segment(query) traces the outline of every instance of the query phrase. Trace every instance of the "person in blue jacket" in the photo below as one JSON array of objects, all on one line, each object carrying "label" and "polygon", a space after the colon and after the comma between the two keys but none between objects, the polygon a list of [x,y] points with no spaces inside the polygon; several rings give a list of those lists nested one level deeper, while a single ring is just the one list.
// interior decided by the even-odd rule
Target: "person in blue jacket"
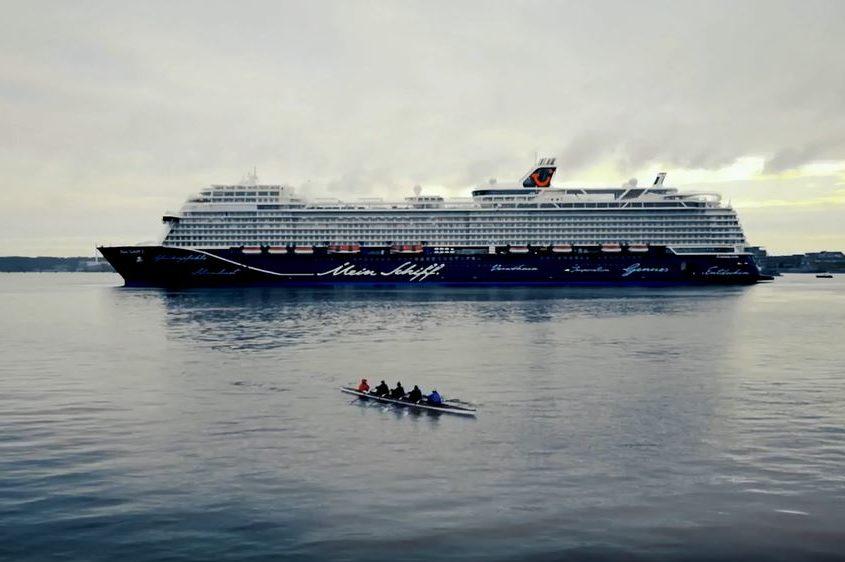
[{"label": "person in blue jacket", "polygon": [[438,405],[442,404],[442,398],[435,388],[427,397],[427,403],[434,405]]}]

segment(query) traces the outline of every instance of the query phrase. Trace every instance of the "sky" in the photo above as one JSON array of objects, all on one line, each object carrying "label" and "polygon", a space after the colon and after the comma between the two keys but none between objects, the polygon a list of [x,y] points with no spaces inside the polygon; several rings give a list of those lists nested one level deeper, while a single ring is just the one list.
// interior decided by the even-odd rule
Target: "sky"
[{"label": "sky", "polygon": [[163,212],[178,210],[187,196],[212,183],[236,182],[255,166],[263,182],[292,184],[300,195],[406,197],[418,183],[425,193],[466,196],[476,184],[521,177],[538,154],[558,157],[558,186],[619,185],[633,176],[649,184],[658,171],[667,171],[669,186],[717,191],[737,210],[749,241],[779,254],[845,247],[845,1],[503,1],[235,1],[53,2],[0,0],[0,255],[92,255],[95,243],[118,244],[155,240]]}]

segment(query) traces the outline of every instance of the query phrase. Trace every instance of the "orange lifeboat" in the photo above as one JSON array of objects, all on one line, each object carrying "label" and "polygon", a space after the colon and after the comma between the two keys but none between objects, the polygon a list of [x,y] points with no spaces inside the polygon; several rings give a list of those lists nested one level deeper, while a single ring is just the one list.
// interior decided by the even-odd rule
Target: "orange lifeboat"
[{"label": "orange lifeboat", "polygon": [[647,244],[630,244],[627,249],[631,252],[648,252],[649,249]]},{"label": "orange lifeboat", "polygon": [[242,248],[242,252],[245,254],[260,254],[261,252],[261,247],[259,246],[246,246]]},{"label": "orange lifeboat", "polygon": [[513,254],[525,254],[529,253],[529,247],[527,246],[512,246],[509,248],[509,252]]},{"label": "orange lifeboat", "polygon": [[398,244],[391,247],[391,253],[410,254],[419,254],[423,252],[423,244]]},{"label": "orange lifeboat", "polygon": [[552,253],[572,253],[572,246],[569,244],[556,244],[552,246]]},{"label": "orange lifeboat", "polygon": [[606,244],[602,244],[600,249],[604,252],[608,252],[612,253],[621,252],[622,249],[620,244],[616,243],[610,243]]},{"label": "orange lifeboat", "polygon": [[267,251],[271,254],[282,254],[287,252],[287,248],[283,246],[270,246]]},{"label": "orange lifeboat", "polygon": [[329,253],[349,254],[356,253],[360,253],[360,245],[356,244],[344,244],[342,245],[331,245],[328,249]]},{"label": "orange lifeboat", "polygon": [[313,254],[315,249],[311,246],[296,246],[294,249],[294,253],[297,254]]}]

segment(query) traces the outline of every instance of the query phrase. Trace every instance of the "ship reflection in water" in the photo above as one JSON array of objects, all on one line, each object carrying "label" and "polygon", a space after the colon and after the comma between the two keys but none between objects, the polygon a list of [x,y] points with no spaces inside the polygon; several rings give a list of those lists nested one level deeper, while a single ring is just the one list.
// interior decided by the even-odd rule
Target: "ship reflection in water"
[{"label": "ship reflection in water", "polygon": [[[179,560],[236,559],[451,559],[456,560],[567,559],[833,559],[841,556],[845,403],[841,326],[845,324],[845,281],[786,276],[775,283],[748,287],[664,288],[273,289],[168,290],[116,288],[116,275],[8,276],[0,280],[2,374],[0,388],[0,519],[3,523],[0,559]],[[351,401],[336,389],[361,377],[437,390],[478,407],[476,420],[419,415]]]},{"label": "ship reflection in water", "polygon": [[334,343],[343,338],[377,336],[382,333],[419,332],[438,329],[445,318],[467,322],[497,322],[531,324],[582,318],[673,315],[692,313],[714,307],[729,308],[748,289],[741,287],[697,288],[536,288],[526,287],[436,288],[280,288],[264,287],[237,289],[192,289],[179,291],[143,289],[121,291],[121,298],[159,299],[164,308],[170,336],[231,347],[270,349],[295,344],[300,341]]}]

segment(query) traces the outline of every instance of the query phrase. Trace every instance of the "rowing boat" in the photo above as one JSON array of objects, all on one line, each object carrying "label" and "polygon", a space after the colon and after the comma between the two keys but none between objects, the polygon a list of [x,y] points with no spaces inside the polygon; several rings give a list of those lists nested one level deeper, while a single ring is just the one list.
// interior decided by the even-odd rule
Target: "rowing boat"
[{"label": "rowing boat", "polygon": [[476,412],[475,408],[469,408],[444,402],[438,405],[428,404],[424,402],[413,402],[385,397],[363,392],[351,387],[340,387],[341,392],[357,396],[362,399],[372,400],[378,402],[390,404],[422,410],[441,412],[465,416],[475,416]]},{"label": "rowing boat", "polygon": [[437,405],[429,404],[422,402],[417,403],[380,396],[375,395],[360,391],[351,387],[340,387],[341,392],[357,396],[362,399],[372,400],[378,402],[390,404],[422,410],[441,412],[465,416],[475,416],[476,412],[475,408],[469,408],[448,403],[445,402]]}]

